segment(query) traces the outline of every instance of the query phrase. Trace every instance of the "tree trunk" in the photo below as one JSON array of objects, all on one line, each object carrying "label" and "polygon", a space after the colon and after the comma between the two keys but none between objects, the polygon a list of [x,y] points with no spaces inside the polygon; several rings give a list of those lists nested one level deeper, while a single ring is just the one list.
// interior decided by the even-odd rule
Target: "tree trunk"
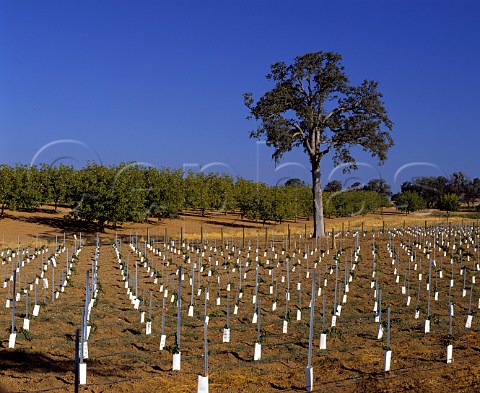
[{"label": "tree trunk", "polygon": [[315,163],[314,160],[311,160],[312,166],[312,183],[313,205],[314,229],[313,238],[325,236],[324,227],[323,202],[323,196],[321,186],[321,180],[320,167],[319,163]]}]

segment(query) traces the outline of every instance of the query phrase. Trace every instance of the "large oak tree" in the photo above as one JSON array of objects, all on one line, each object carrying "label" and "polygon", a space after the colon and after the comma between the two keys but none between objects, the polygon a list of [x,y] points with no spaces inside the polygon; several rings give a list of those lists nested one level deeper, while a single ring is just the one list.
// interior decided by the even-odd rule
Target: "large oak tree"
[{"label": "large oak tree", "polygon": [[251,93],[244,94],[244,102],[250,112],[250,117],[260,122],[260,126],[249,134],[252,138],[265,138],[267,145],[275,148],[273,158],[277,161],[281,159],[284,153],[301,146],[308,155],[311,166],[314,219],[314,237],[324,236],[323,208],[321,182],[321,159],[332,152],[334,165],[344,163],[346,170],[357,169],[356,161],[351,154],[351,147],[358,145],[382,162],[386,159],[386,153],[393,143],[390,133],[393,124],[389,118],[382,99],[382,95],[377,89],[378,82],[367,80],[357,86],[351,86],[341,63],[342,57],[336,53],[319,51],[296,57],[290,66],[281,61],[273,64],[267,78],[274,82],[274,87],[268,91],[256,102]]}]

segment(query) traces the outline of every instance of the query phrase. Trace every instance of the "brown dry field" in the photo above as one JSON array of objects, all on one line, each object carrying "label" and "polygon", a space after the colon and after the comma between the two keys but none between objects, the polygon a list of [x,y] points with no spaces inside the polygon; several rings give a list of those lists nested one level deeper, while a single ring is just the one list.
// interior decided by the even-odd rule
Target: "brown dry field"
[{"label": "brown dry field", "polygon": [[[229,241],[241,246],[244,239],[252,244],[251,259],[258,239],[260,245],[259,294],[261,301],[262,359],[253,362],[256,325],[252,323],[255,275],[254,260],[246,270],[244,295],[239,304],[238,315],[230,315],[231,343],[222,343],[222,333],[226,322],[227,270],[222,266],[225,257],[208,248],[202,262],[208,266],[207,256],[211,255],[214,272],[211,278],[210,300],[208,304],[209,380],[210,392],[284,392],[305,391],[305,368],[307,364],[311,279],[306,278],[307,268],[311,273],[314,258],[318,261],[320,249],[329,251],[317,265],[317,273],[329,281],[323,292],[327,294],[326,326],[330,326],[331,311],[333,307],[335,275],[329,272],[335,250],[345,247],[346,251],[340,258],[340,281],[344,273],[344,259],[349,261],[353,245],[351,230],[364,226],[368,234],[360,239],[360,259],[336,328],[328,338],[327,351],[318,348],[322,319],[322,297],[316,297],[313,352],[314,392],[480,392],[480,320],[475,314],[471,329],[465,329],[469,297],[462,296],[463,281],[457,272],[452,294],[455,310],[453,321],[454,340],[454,362],[447,365],[444,338],[448,331],[447,303],[450,262],[446,256],[444,278],[438,281],[439,301],[431,300],[432,313],[439,318],[428,335],[424,333],[425,311],[418,320],[414,318],[418,278],[413,276],[411,287],[412,302],[408,307],[394,276],[387,250],[388,235],[376,234],[375,243],[379,246],[378,273],[384,301],[392,309],[392,364],[390,372],[383,372],[383,340],[377,340],[378,323],[374,322],[372,276],[372,228],[434,225],[446,221],[425,211],[405,216],[387,209],[384,213],[345,219],[326,219],[326,230],[345,231],[334,244],[330,237],[318,244],[317,252],[306,262],[300,254],[314,247],[314,243],[304,238],[305,226],[310,229],[312,222],[302,221],[267,225],[241,220],[239,216],[218,214],[199,217],[193,214],[183,215],[178,219],[140,224],[126,224],[116,230],[108,229],[99,235],[101,241],[98,276],[101,286],[90,320],[92,328],[87,362],[87,384],[80,386],[79,392],[193,392],[197,390],[197,376],[203,372],[203,294],[197,298],[195,284],[194,317],[186,316],[190,299],[189,272],[200,254],[191,253],[192,264],[185,263],[185,280],[182,286],[181,371],[172,371],[172,354],[167,350],[159,351],[163,293],[143,265],[139,264],[138,286],[145,294],[148,317],[148,295],[152,290],[152,335],[145,335],[145,325],[129,300],[112,244],[116,234],[123,239],[122,253],[131,268],[139,257],[128,248],[129,238],[137,236],[143,246],[149,233],[164,253],[163,236],[179,240],[180,234],[190,242],[199,242],[201,230],[209,247]],[[74,334],[80,324],[85,295],[85,278],[95,251],[95,232],[82,231],[85,244],[77,260],[68,285],[52,303],[50,288],[38,317],[30,317],[31,341],[17,333],[15,349],[8,348],[12,309],[4,307],[8,296],[7,288],[0,288],[0,392],[74,391]],[[32,213],[7,212],[8,216],[0,221],[0,241],[16,250],[18,242],[32,251],[36,243],[49,245],[49,255],[54,248],[56,235],[61,242],[65,232],[67,248],[71,250],[78,228],[63,220],[63,213],[55,213],[47,208]],[[282,334],[282,320],[285,310],[285,284],[279,278],[284,272],[284,263],[277,268],[278,259],[271,262],[279,282],[277,310],[272,312],[273,295],[269,294],[270,278],[263,253],[266,233],[269,246],[274,235],[277,253],[285,244],[289,226],[291,235],[292,260],[303,260],[291,275],[291,299],[289,308],[294,316],[298,305],[302,310],[302,320],[292,317],[286,334]],[[178,278],[175,274],[176,265],[181,264],[181,256],[169,254],[172,264],[165,266],[165,277],[170,277],[165,318],[166,345],[172,347],[176,328],[176,307],[170,304],[170,296]],[[20,273],[20,282],[32,283],[39,270],[40,258],[25,264]],[[22,296],[16,307],[15,320],[17,328],[21,327],[26,313],[26,296]],[[162,258],[147,251],[150,266],[160,268]],[[232,284],[231,305],[233,309],[238,269],[230,274]],[[221,305],[216,305],[218,273],[221,283]],[[417,250],[424,263],[422,269],[424,277],[428,274],[426,255]],[[1,275],[9,275],[12,263],[7,261],[2,267]],[[401,269],[406,269],[407,254],[400,249]],[[475,287],[472,307],[476,311],[480,292]],[[422,284],[420,304],[426,307],[426,289]],[[479,223],[455,218],[453,225]],[[30,312],[33,307],[33,292],[29,291]],[[43,288],[39,285],[39,303],[43,301]],[[57,259],[65,264],[66,256],[63,252]],[[302,282],[301,301],[296,282]],[[202,286],[207,284],[207,274],[203,272]],[[52,272],[49,264],[46,277]]]}]

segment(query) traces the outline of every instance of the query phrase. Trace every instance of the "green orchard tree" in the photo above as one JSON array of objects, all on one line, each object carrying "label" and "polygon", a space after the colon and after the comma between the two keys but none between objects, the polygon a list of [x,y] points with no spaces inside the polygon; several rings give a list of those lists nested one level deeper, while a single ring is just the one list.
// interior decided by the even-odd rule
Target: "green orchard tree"
[{"label": "green orchard tree", "polygon": [[281,223],[284,219],[288,218],[290,213],[289,208],[289,191],[293,186],[276,186],[274,187],[270,187],[270,191],[272,203],[271,219],[277,221]]},{"label": "green orchard tree", "polygon": [[256,183],[252,181],[237,177],[234,187],[233,192],[236,208],[240,210],[241,218],[243,219],[249,211],[254,210],[256,187]]},{"label": "green orchard tree", "polygon": [[57,211],[58,205],[63,203],[67,203],[69,190],[73,186],[74,168],[71,166],[67,166],[61,163],[58,167],[52,166],[48,166],[46,170],[48,174],[48,186],[49,190],[48,193],[50,201],[54,203],[54,210]]},{"label": "green orchard tree", "polygon": [[205,181],[207,182],[207,186],[209,199],[209,207],[214,210],[222,212],[226,214],[228,210],[231,210],[233,206],[233,178],[226,174],[210,173],[206,176]]},{"label": "green orchard tree", "polygon": [[13,191],[11,203],[11,207],[14,209],[20,209],[31,210],[39,206],[42,201],[42,181],[41,174],[37,166],[32,166],[20,164],[16,164],[14,169],[13,184]]},{"label": "green orchard tree", "polygon": [[112,214],[113,192],[113,187],[115,176],[115,169],[94,163],[89,163],[86,167],[80,170],[76,174],[76,192],[78,196],[78,201],[77,206],[71,211],[70,215],[76,218],[89,222],[97,222],[102,229],[108,221],[114,221],[115,219]]},{"label": "green orchard tree", "polygon": [[286,183],[283,187],[285,195],[283,199],[286,206],[285,218],[295,219],[295,223],[299,217],[305,217],[308,219],[311,215],[311,189],[303,183],[303,185],[297,184]]},{"label": "green orchard tree", "polygon": [[395,206],[398,210],[403,211],[407,215],[412,212],[423,209],[427,206],[423,198],[415,191],[405,191],[395,195],[392,198],[395,204]]},{"label": "green orchard tree", "polygon": [[182,170],[172,170],[168,168],[162,168],[158,170],[155,168],[151,167],[145,170],[145,183],[148,191],[146,195],[147,205],[151,215],[158,218],[172,218],[177,216],[184,206],[184,183]]},{"label": "green orchard tree", "polygon": [[255,103],[252,93],[244,93],[244,102],[251,114],[247,117],[260,122],[259,127],[250,133],[250,138],[266,138],[266,145],[274,147],[273,157],[277,162],[287,152],[296,147],[302,147],[308,156],[311,166],[314,225],[313,233],[315,237],[324,235],[324,224],[321,179],[321,160],[332,151],[334,165],[345,164],[345,170],[357,169],[356,161],[351,154],[350,147],[358,145],[382,162],[386,159],[386,152],[394,144],[390,134],[393,124],[389,118],[376,82],[367,80],[357,86],[351,86],[341,63],[342,57],[336,53],[319,51],[296,57],[290,66],[281,61],[273,64],[267,78],[274,82],[274,87],[268,91]]},{"label": "green orchard tree", "polygon": [[458,195],[451,193],[449,194],[445,194],[441,196],[439,201],[438,204],[438,208],[443,211],[447,211],[447,216],[450,212],[459,211],[460,209],[460,199]]},{"label": "green orchard tree", "polygon": [[274,196],[270,189],[266,184],[257,182],[255,185],[255,189],[253,195],[252,203],[251,204],[246,212],[246,217],[251,220],[261,220],[265,224],[267,220],[273,219],[273,206]]},{"label": "green orchard tree", "polygon": [[199,172],[197,173],[190,170],[184,180],[185,194],[185,204],[186,209],[199,210],[203,218],[205,215],[206,210],[210,208],[211,205],[210,200],[209,189],[207,179],[207,175],[203,172]]},{"label": "green orchard tree", "polygon": [[146,208],[146,194],[148,191],[145,185],[145,179],[144,174],[145,168],[134,162],[132,163],[123,163],[116,167],[110,168],[115,174],[111,187],[111,191],[108,195],[110,199],[107,201],[109,208],[109,216],[108,220],[115,225],[124,221],[143,222],[150,212]]},{"label": "green orchard tree", "polygon": [[40,201],[42,205],[49,204],[53,199],[51,188],[51,166],[42,162],[39,167],[37,179],[40,193]]},{"label": "green orchard tree", "polygon": [[13,198],[14,188],[14,171],[11,167],[4,164],[0,164],[0,198],[1,218],[3,218],[5,214],[5,209],[11,207]]}]

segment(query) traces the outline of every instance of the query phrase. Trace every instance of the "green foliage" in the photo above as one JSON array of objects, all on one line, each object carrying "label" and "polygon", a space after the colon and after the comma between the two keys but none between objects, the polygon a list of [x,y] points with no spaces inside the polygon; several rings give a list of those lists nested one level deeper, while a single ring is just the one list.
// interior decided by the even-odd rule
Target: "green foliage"
[{"label": "green foliage", "polygon": [[0,196],[1,216],[4,217],[4,209],[12,207],[13,198],[14,194],[14,187],[13,183],[14,175],[14,169],[4,164],[0,164]]},{"label": "green foliage", "polygon": [[431,314],[428,317],[428,321],[429,319],[432,323],[436,324],[439,324],[440,322],[439,316],[436,314]]},{"label": "green foliage", "polygon": [[74,168],[70,166],[66,166],[61,164],[58,168],[56,167],[47,167],[50,195],[51,201],[55,204],[55,211],[60,203],[67,204],[71,203],[74,198],[70,190],[74,190]]},{"label": "green foliage", "polygon": [[115,173],[113,169],[93,163],[90,163],[87,167],[80,170],[76,175],[78,196],[77,194],[78,206],[70,213],[75,218],[93,222],[98,222],[102,227],[107,221],[118,222],[117,216],[118,208],[113,205],[113,192],[112,188],[115,178]]},{"label": "green foliage", "polygon": [[231,176],[223,174],[209,173],[206,178],[207,182],[208,190],[209,204],[209,208],[218,211],[225,212],[234,208],[234,204],[233,190],[234,184],[233,179]]},{"label": "green foliage", "polygon": [[[475,203],[480,196],[480,178],[471,179],[461,172],[454,172],[448,179],[444,176],[434,177],[423,177],[417,178],[413,181],[403,183],[401,187],[402,193],[406,191],[415,191],[425,200],[427,208],[440,207],[446,203],[441,201],[441,198],[448,194],[454,194],[458,196],[459,201],[466,202],[468,206]],[[455,211],[444,208],[447,211]]]},{"label": "green foliage", "polygon": [[442,335],[441,341],[444,346],[453,345],[455,339],[453,335],[448,334],[443,336]]},{"label": "green foliage", "polygon": [[392,194],[390,185],[388,185],[384,179],[378,178],[376,179],[372,179],[362,188],[366,191],[374,191],[386,198],[388,199]]},{"label": "green foliage", "polygon": [[256,102],[251,93],[244,94],[244,102],[250,112],[249,118],[255,119],[260,125],[250,133],[250,138],[265,138],[268,146],[274,147],[273,158],[278,162],[285,153],[297,147],[303,148],[311,162],[312,184],[311,204],[314,211],[314,236],[323,235],[323,215],[319,206],[323,206],[320,179],[320,163],[323,157],[332,152],[335,165],[344,164],[344,170],[357,169],[356,161],[351,153],[351,145],[358,145],[382,161],[386,159],[386,153],[393,144],[389,131],[393,126],[382,101],[382,94],[377,90],[378,82],[365,80],[360,86],[351,86],[341,63],[342,57],[336,53],[320,51],[297,56],[291,64],[280,62],[271,65],[271,73],[266,77],[274,83],[274,87],[268,91]]},{"label": "green foliage", "polygon": [[146,192],[146,209],[151,216],[159,218],[173,218],[178,216],[179,212],[184,208],[184,199],[183,174],[181,170],[172,170],[165,168],[158,170],[154,168],[147,168],[144,172]]},{"label": "green foliage", "polygon": [[440,210],[450,212],[452,212],[460,210],[460,203],[458,195],[454,194],[445,194],[441,196],[437,206]]},{"label": "green foliage", "polygon": [[347,191],[343,192],[333,193],[324,193],[324,211],[327,216],[340,216],[344,217],[348,216],[365,215],[387,205],[388,201],[386,197],[374,191]]},{"label": "green foliage", "polygon": [[246,213],[246,217],[252,220],[260,220],[264,222],[264,223],[273,216],[272,213],[273,209],[272,204],[273,200],[272,196],[269,192],[269,188],[265,184],[261,183],[256,183],[256,185],[250,205]]},{"label": "green foliage", "polygon": [[345,342],[346,340],[346,339],[343,332],[337,327],[330,327],[323,330],[323,333],[333,338],[337,337],[341,340],[339,341]]},{"label": "green foliage", "polygon": [[242,218],[247,215],[247,212],[252,209],[254,209],[254,193],[256,189],[256,183],[252,181],[237,177],[233,193],[237,209],[239,209],[242,216]]},{"label": "green foliage", "polygon": [[[466,182],[466,183],[463,189],[463,201],[465,201],[470,207],[470,204],[474,204],[476,200],[480,198],[480,178],[474,178],[473,180]],[[478,208],[480,205],[478,205],[477,210]]]},{"label": "green foliage", "polygon": [[397,194],[392,198],[395,203],[395,207],[399,210],[404,212],[407,214],[419,210],[426,208],[426,204],[422,197],[415,191],[404,191],[403,193]]},{"label": "green foliage", "polygon": [[203,172],[197,173],[192,172],[194,171],[190,171],[184,181],[185,191],[185,209],[191,209],[200,210],[203,216],[204,215],[209,206],[208,201],[208,195],[206,177]]},{"label": "green foliage", "polygon": [[342,183],[338,180],[333,180],[326,184],[324,188],[324,192],[341,192],[342,190]]},{"label": "green foliage", "polygon": [[[311,186],[297,179],[278,186],[271,186],[237,177],[234,182],[230,175],[198,172],[189,172],[185,177],[182,170],[147,167],[134,163],[125,163],[109,167],[90,162],[85,168],[77,170],[72,167],[61,165],[57,167],[43,164],[39,166],[17,165],[13,167],[0,164],[0,206],[3,215],[5,209],[34,209],[42,204],[53,204],[56,210],[59,205],[72,206],[69,216],[74,219],[97,224],[101,227],[120,224],[127,221],[141,222],[150,217],[161,218],[177,217],[183,209],[196,210],[204,214],[208,210],[223,212],[237,209],[243,217],[262,222],[292,220],[299,218],[310,218],[314,212]],[[323,192],[323,212],[328,216],[343,217],[366,214],[388,205],[388,185],[378,179],[373,179],[368,186],[336,192]],[[403,192],[392,197],[399,209],[408,212],[423,208],[425,204],[417,192],[408,190],[404,183]],[[445,193],[441,201],[451,210],[458,209],[460,197]]]},{"label": "green foliage", "polygon": [[305,182],[297,178],[291,178],[287,180],[284,185],[287,186],[305,187],[306,186]]},{"label": "green foliage", "polygon": [[252,220],[260,220],[264,223],[269,220],[281,222],[286,219],[295,219],[299,217],[310,217],[312,212],[311,193],[311,189],[305,186],[289,185],[269,187],[262,183],[256,183],[239,178],[238,177],[234,189],[236,205],[240,210],[242,215]]},{"label": "green foliage", "polygon": [[16,166],[10,170],[5,170],[4,175],[10,177],[10,181],[6,180],[6,189],[8,201],[7,204],[10,209],[18,209],[31,210],[40,205],[42,201],[42,193],[41,195],[42,183],[41,174],[36,166],[31,166],[16,164]]},{"label": "green foliage", "polygon": [[22,337],[28,341],[30,341],[34,338],[34,334],[29,331],[30,330],[23,329],[23,327],[18,330],[17,335],[20,337]]}]

